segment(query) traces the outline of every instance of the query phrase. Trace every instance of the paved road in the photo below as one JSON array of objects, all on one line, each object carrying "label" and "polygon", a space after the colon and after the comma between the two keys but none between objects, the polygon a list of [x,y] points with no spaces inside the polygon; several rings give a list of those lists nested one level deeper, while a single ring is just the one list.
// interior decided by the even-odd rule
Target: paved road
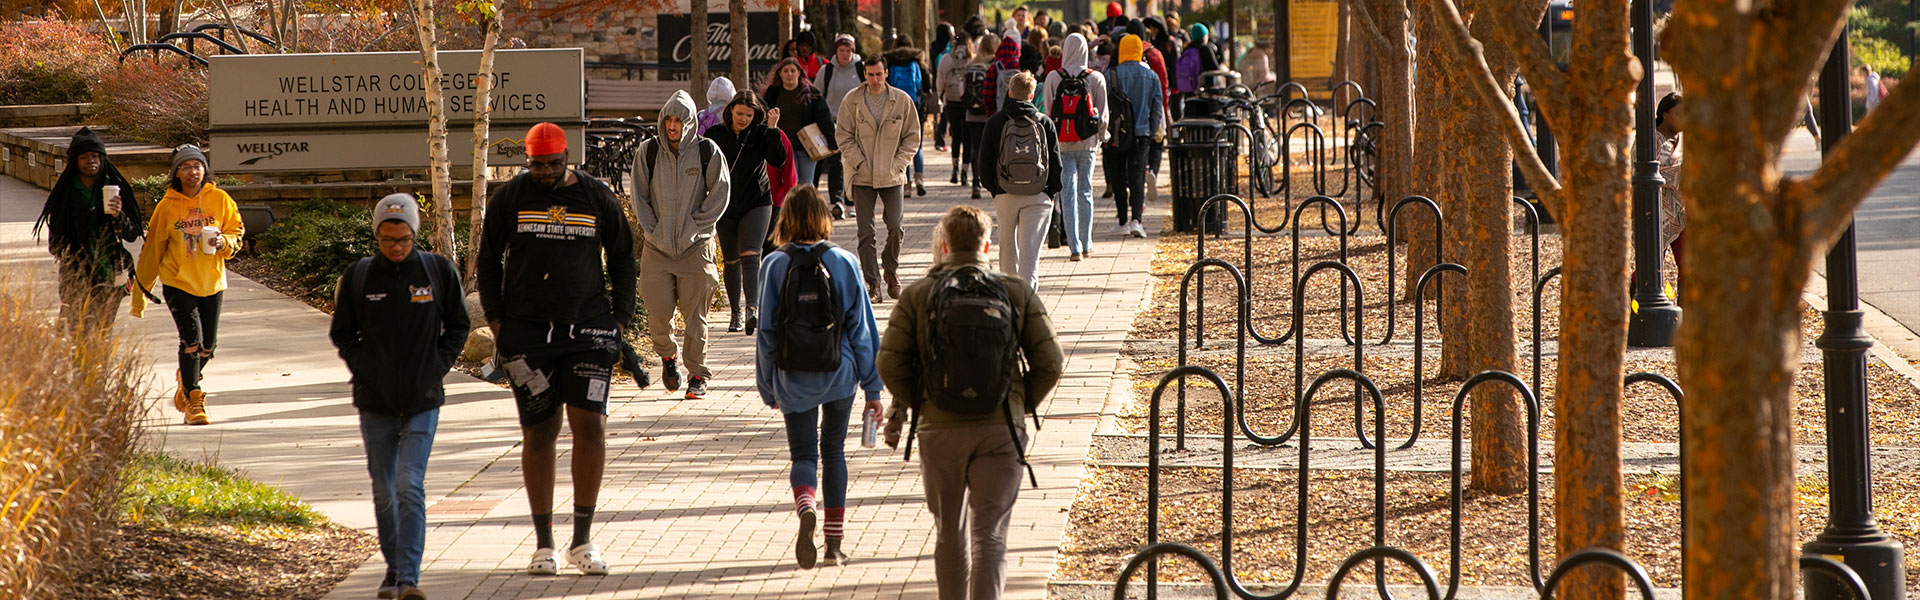
[{"label": "paved road", "polygon": [[[1864,301],[1896,320],[1910,332],[1920,332],[1920,153],[1910,154],[1872,193],[1856,214],[1860,294]],[[1819,163],[1820,155],[1812,137],[1797,129],[1781,162],[1787,173],[1802,174],[1812,171]],[[1825,273],[1824,260],[1817,265],[1819,272]]]}]

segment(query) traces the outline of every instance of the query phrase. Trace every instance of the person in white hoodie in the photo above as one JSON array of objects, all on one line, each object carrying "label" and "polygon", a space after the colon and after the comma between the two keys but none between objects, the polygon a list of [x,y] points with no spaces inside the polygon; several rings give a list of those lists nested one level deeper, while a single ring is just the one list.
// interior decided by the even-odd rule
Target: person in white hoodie
[{"label": "person in white hoodie", "polygon": [[[639,145],[633,176],[633,212],[646,238],[639,262],[639,285],[646,308],[648,330],[654,349],[663,362],[662,383],[671,392],[680,389],[678,366],[683,360],[690,376],[687,395],[692,400],[706,395],[711,371],[704,361],[708,334],[707,312],[720,279],[715,264],[715,227],[727,208],[730,191],[729,168],[718,145],[694,131],[695,108],[690,94],[676,90],[660,112],[658,136]],[[685,355],[681,355],[672,337],[672,318],[676,307],[685,323]]]},{"label": "person in white hoodie", "polygon": [[[1061,137],[1060,142],[1062,191],[1059,206],[1071,261],[1092,254],[1091,239],[1093,216],[1093,199],[1091,181],[1095,154],[1103,140],[1107,115],[1107,81],[1101,71],[1090,68],[1088,62],[1088,42],[1081,34],[1073,33],[1062,44],[1062,69],[1047,74],[1038,107],[1052,118]],[[1090,125],[1092,131],[1082,131]]]},{"label": "person in white hoodie", "polygon": [[716,124],[722,123],[726,107],[736,94],[736,88],[729,78],[722,76],[715,79],[711,82],[706,93],[707,107],[698,112],[696,133],[707,131]]}]

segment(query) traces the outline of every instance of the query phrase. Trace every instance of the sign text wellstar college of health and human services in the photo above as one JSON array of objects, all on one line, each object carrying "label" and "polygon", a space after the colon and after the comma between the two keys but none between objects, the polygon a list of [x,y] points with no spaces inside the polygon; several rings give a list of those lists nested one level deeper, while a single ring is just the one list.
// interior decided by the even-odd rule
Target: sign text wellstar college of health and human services
[{"label": "sign text wellstar college of health and human services", "polygon": [[[222,56],[210,66],[210,120],[213,130],[297,125],[425,123],[427,105],[418,53],[409,52],[287,55]],[[503,121],[577,121],[584,115],[581,52],[577,49],[507,50],[496,52],[492,119]],[[437,82],[446,95],[447,117],[454,122],[472,119],[479,84],[477,51],[440,52],[443,71]]]},{"label": "sign text wellstar college of health and human services", "polygon": [[[426,85],[439,85],[444,94],[447,121],[454,126],[471,123],[477,100],[479,51],[439,52],[443,74],[434,81],[423,77],[417,52],[219,56],[210,59],[210,158],[216,171],[227,172],[279,172],[422,167],[428,165]],[[524,160],[521,138],[529,126],[540,121],[557,123],[566,131],[572,162],[584,159],[584,93],[582,51],[577,49],[504,50],[496,52],[491,136],[486,146],[490,162]],[[472,135],[448,135],[449,159],[456,167],[472,163]]]}]

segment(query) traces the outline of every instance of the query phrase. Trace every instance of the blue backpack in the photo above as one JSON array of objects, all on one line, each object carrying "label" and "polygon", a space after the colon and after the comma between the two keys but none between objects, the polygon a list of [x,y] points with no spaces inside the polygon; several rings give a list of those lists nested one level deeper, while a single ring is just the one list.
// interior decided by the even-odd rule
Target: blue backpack
[{"label": "blue backpack", "polygon": [[1194,93],[1199,90],[1201,73],[1203,66],[1203,61],[1200,53],[1202,49],[1197,46],[1189,46],[1178,59],[1175,66],[1175,76],[1176,92]]},{"label": "blue backpack", "polygon": [[919,104],[922,91],[922,82],[921,69],[918,63],[911,62],[903,65],[894,65],[889,67],[887,80],[890,86],[905,91],[917,106]]}]

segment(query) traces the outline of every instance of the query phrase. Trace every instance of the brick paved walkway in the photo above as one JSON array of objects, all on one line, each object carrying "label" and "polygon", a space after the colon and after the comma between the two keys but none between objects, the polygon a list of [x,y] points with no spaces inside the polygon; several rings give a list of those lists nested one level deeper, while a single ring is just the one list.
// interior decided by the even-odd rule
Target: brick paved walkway
[{"label": "brick paved walkway", "polygon": [[[899,452],[862,449],[851,436],[847,550],[854,560],[843,568],[797,569],[791,556],[795,525],[787,476],[786,444],[779,413],[762,405],[754,391],[751,337],[717,331],[709,353],[715,373],[713,394],[702,400],[685,400],[658,387],[616,389],[610,424],[607,478],[596,513],[594,538],[615,568],[611,577],[531,577],[522,573],[533,543],[518,465],[517,436],[472,451],[490,454],[495,460],[461,477],[466,483],[433,497],[423,587],[439,598],[819,598],[923,598],[934,593],[932,522],[926,513],[916,465],[900,461]],[[1041,288],[1070,359],[1061,390],[1045,410],[1047,419],[1031,455],[1042,488],[1023,490],[1010,533],[1009,597],[1042,598],[1102,404],[1114,384],[1117,355],[1143,293],[1153,239],[1096,241],[1094,259],[1070,263],[1063,248],[1043,256]],[[907,199],[902,275],[909,280],[928,269],[933,228],[946,208],[969,201],[965,189],[945,183],[946,162],[929,156],[929,196]],[[328,598],[362,598],[376,586],[382,567],[377,556]],[[854,222],[836,222],[836,240],[852,248]],[[564,467],[555,506],[570,506]],[[557,536],[569,535],[568,515],[558,514],[555,527]],[[490,403],[506,406],[506,392],[489,393]],[[892,302],[877,307],[883,321]]]},{"label": "brick paved walkway", "polygon": [[[898,452],[861,449],[850,439],[849,567],[798,570],[791,557],[794,529],[782,420],[753,392],[751,337],[719,332],[711,349],[716,375],[711,397],[690,401],[652,389],[615,388],[605,484],[598,505],[594,537],[615,570],[609,577],[532,577],[522,573],[533,544],[519,468],[519,435],[507,391],[452,373],[428,480],[429,527],[422,587],[435,598],[921,598],[933,595],[932,531],[919,486],[917,466],[900,460]],[[226,299],[219,358],[210,364],[205,382],[215,426],[186,428],[157,397],[149,420],[151,439],[176,455],[214,460],[290,489],[345,526],[373,530],[368,485],[345,373],[326,337],[327,315],[235,275]],[[1022,490],[1010,536],[1009,597],[1042,598],[1101,407],[1112,389],[1126,385],[1114,372],[1124,337],[1144,293],[1154,239],[1124,239],[1098,234],[1112,216],[1111,200],[1097,200],[1096,257],[1070,263],[1063,248],[1043,255],[1041,288],[1068,356],[1067,372],[1031,454],[1042,487]],[[911,280],[928,268],[932,228],[947,207],[970,201],[964,189],[946,183],[947,162],[928,147],[929,196],[907,199],[902,275]],[[0,257],[24,265],[51,300],[51,263],[27,230],[45,193],[0,177]],[[143,319],[120,319],[164,373],[173,356],[173,333],[161,307]],[[371,598],[384,567],[377,554],[328,598]],[[564,456],[557,496],[556,536],[569,536],[569,486]],[[852,247],[854,222],[836,222],[839,242]],[[883,320],[892,303],[878,307]]]}]

